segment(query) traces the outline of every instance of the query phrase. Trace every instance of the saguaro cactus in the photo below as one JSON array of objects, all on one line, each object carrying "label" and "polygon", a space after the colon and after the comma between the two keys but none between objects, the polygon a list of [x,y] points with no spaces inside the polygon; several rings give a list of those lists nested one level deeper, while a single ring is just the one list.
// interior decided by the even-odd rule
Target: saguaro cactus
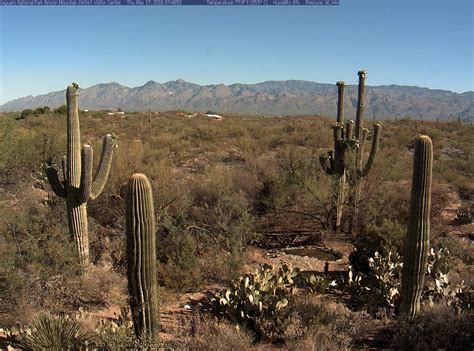
[{"label": "saguaro cactus", "polygon": [[344,128],[344,91],[345,81],[337,81],[338,90],[337,123],[333,126],[334,144],[334,149],[328,152],[328,154],[320,156],[320,162],[323,169],[326,173],[334,177],[334,205],[336,213],[334,227],[336,228],[340,226],[343,206],[345,202],[346,184],[347,177],[349,178],[350,192],[350,202],[356,208],[359,195],[359,187],[360,179],[364,177],[370,172],[376,155],[378,150],[381,128],[381,123],[375,123],[374,128],[371,151],[365,167],[362,163],[363,155],[363,148],[369,131],[363,128],[364,98],[366,71],[359,71],[358,105],[356,118],[355,133],[354,132],[354,123],[351,119]]},{"label": "saguaro cactus", "polygon": [[420,298],[424,282],[424,276],[426,271],[429,248],[430,216],[430,211],[432,172],[433,152],[431,139],[425,135],[417,137],[415,149],[410,208],[407,235],[404,251],[404,260],[402,272],[401,297],[401,301],[400,312],[412,318],[417,314],[420,308]]},{"label": "saguaro cactus", "polygon": [[[345,81],[338,81],[336,84],[338,88],[337,121],[337,122],[333,127],[334,149],[328,152],[328,154],[320,156],[320,162],[323,169],[327,174],[334,177],[334,200],[335,216],[334,229],[340,226],[342,214],[342,208],[344,203],[346,179],[345,162],[344,164],[346,150],[349,145],[347,143],[351,136],[345,138],[344,131],[344,93]],[[351,129],[349,126],[347,130]]]},{"label": "saguaro cactus", "polygon": [[350,176],[350,189],[349,202],[352,208],[352,231],[358,231],[358,226],[359,206],[361,190],[361,182],[363,178],[367,176],[370,172],[378,150],[382,124],[378,123],[374,123],[373,130],[371,150],[366,165],[363,164],[364,150],[369,130],[363,126],[364,122],[365,100],[365,81],[367,72],[361,69],[358,73],[359,78],[358,87],[358,101],[356,114],[355,135],[355,139],[359,141],[355,153],[355,168],[352,168]]},{"label": "saguaro cactus", "polygon": [[136,336],[140,337],[145,335],[150,338],[154,339],[158,328],[158,304],[156,270],[155,224],[152,191],[149,181],[144,174],[133,174],[127,185],[126,196],[126,223],[127,245],[128,279],[128,285],[133,323]]},{"label": "saguaro cactus", "polygon": [[81,147],[79,118],[77,100],[77,92],[78,86],[75,82],[67,87],[66,97],[67,103],[67,156],[63,157],[62,164],[63,181],[59,180],[58,172],[52,165],[51,161],[44,161],[44,169],[52,189],[56,195],[65,198],[67,211],[69,230],[74,239],[80,261],[85,265],[89,265],[89,247],[87,213],[87,201],[100,195],[105,185],[110,169],[114,147],[116,147],[116,138],[110,134],[104,135],[102,152],[99,167],[94,177],[92,177],[93,151],[91,146],[86,144]]}]

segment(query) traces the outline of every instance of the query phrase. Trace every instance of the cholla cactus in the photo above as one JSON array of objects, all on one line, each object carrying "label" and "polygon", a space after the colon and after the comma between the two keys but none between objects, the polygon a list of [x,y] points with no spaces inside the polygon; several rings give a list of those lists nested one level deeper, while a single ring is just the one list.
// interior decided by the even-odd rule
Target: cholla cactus
[{"label": "cholla cactus", "polygon": [[142,174],[133,174],[127,185],[126,196],[126,224],[127,246],[128,278],[128,286],[130,298],[130,303],[135,333],[137,337],[145,336],[154,340],[158,329],[158,305],[156,269],[156,256],[155,223],[152,190],[149,182],[146,176]]},{"label": "cholla cactus", "polygon": [[62,164],[63,181],[59,180],[58,172],[49,161],[44,161],[44,169],[52,189],[56,195],[65,198],[66,202],[69,230],[74,239],[80,261],[85,265],[89,265],[89,247],[87,213],[87,201],[95,199],[102,191],[107,180],[112,160],[113,150],[117,145],[116,138],[111,134],[104,135],[102,152],[99,167],[94,177],[92,177],[93,151],[91,145],[85,144],[81,147],[79,118],[77,100],[77,91],[79,87],[76,83],[72,83],[67,89],[66,95],[67,105],[67,156],[63,157]]},{"label": "cholla cactus", "polygon": [[[336,214],[334,225],[335,229],[339,227],[341,222],[343,206],[345,202],[346,192],[346,181],[349,176],[351,191],[351,202],[356,209],[359,195],[359,189],[360,179],[366,176],[370,171],[377,153],[380,139],[381,123],[375,123],[374,128],[371,151],[365,167],[362,166],[363,150],[369,130],[363,128],[365,80],[366,71],[359,71],[358,103],[355,127],[355,134],[354,131],[354,121],[348,121],[344,128],[344,93],[345,81],[338,81],[336,84],[338,88],[337,122],[333,127],[334,145],[334,149],[328,152],[328,154],[320,156],[320,162],[323,169],[327,174],[334,177],[334,206]],[[355,155],[355,159],[350,157]]]},{"label": "cholla cactus", "polygon": [[422,135],[417,137],[415,148],[411,197],[407,236],[404,251],[404,262],[402,274],[401,297],[401,301],[400,312],[412,318],[417,314],[420,308],[420,298],[424,283],[424,278],[426,270],[429,250],[430,211],[432,172],[433,153],[431,140],[427,135]]}]

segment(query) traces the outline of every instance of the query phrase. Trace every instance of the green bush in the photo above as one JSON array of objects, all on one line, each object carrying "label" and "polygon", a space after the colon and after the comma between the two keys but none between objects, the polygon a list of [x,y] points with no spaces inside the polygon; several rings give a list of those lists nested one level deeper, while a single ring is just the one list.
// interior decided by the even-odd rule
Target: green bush
[{"label": "green bush", "polygon": [[193,236],[189,233],[172,224],[165,227],[168,232],[163,238],[158,246],[158,255],[160,259],[159,269],[164,285],[171,289],[179,292],[194,291],[199,288],[202,282],[201,269],[197,254],[197,245]]},{"label": "green bush", "polygon": [[64,114],[64,116],[67,112],[67,106],[64,104],[54,109],[53,110],[54,113],[59,114]]},{"label": "green bush", "polygon": [[23,119],[27,118],[27,117],[35,114],[35,111],[31,109],[26,109],[22,111],[20,115],[20,118]]},{"label": "green bush", "polygon": [[45,110],[41,107],[39,107],[35,109],[33,113],[36,116],[38,116],[45,113]]}]

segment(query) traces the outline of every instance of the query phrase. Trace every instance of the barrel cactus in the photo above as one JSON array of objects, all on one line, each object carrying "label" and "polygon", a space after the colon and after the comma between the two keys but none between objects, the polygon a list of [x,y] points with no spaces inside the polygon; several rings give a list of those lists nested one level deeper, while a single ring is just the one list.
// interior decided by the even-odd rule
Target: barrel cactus
[{"label": "barrel cactus", "polygon": [[145,337],[155,339],[158,328],[158,305],[157,286],[155,224],[152,190],[149,182],[146,176],[142,174],[133,174],[128,183],[126,190],[126,234],[127,238],[128,286],[134,330],[137,337]]},{"label": "barrel cactus", "polygon": [[333,127],[334,149],[320,157],[320,162],[323,169],[327,174],[334,177],[334,202],[335,214],[334,229],[338,228],[341,222],[343,205],[344,205],[346,196],[346,185],[347,179],[349,179],[350,193],[350,201],[356,210],[359,196],[359,188],[360,180],[369,174],[376,156],[378,150],[381,130],[381,123],[375,123],[372,139],[372,146],[366,165],[362,163],[364,145],[369,131],[363,127],[365,82],[366,71],[359,71],[358,105],[355,126],[353,121],[348,121],[344,126],[344,93],[345,81],[338,81],[336,84],[338,88],[337,121]]},{"label": "barrel cactus", "polygon": [[69,230],[74,239],[80,261],[85,265],[89,265],[89,246],[87,212],[87,201],[95,199],[102,191],[106,183],[110,170],[114,148],[117,146],[115,137],[111,134],[105,134],[103,141],[102,154],[97,172],[92,177],[93,150],[91,146],[86,144],[81,147],[79,117],[77,101],[77,91],[79,87],[75,82],[67,87],[66,95],[67,105],[67,156],[63,157],[62,164],[63,181],[58,177],[58,172],[53,166],[51,160],[44,162],[44,169],[52,189],[56,195],[65,198],[67,211]]},{"label": "barrel cactus", "polygon": [[404,251],[404,260],[402,273],[401,296],[401,300],[400,313],[412,318],[417,314],[420,308],[420,300],[427,264],[429,249],[430,215],[431,190],[433,157],[432,142],[428,136],[422,135],[417,138],[415,148],[410,209],[407,234]]}]

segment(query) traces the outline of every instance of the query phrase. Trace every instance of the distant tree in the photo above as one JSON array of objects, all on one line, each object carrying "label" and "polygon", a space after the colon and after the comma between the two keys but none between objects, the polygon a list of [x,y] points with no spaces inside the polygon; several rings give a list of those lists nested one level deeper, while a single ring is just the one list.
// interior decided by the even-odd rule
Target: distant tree
[{"label": "distant tree", "polygon": [[20,115],[20,119],[23,119],[29,116],[29,115],[33,115],[34,113],[35,112],[31,109],[26,109],[22,111]]},{"label": "distant tree", "polygon": [[119,108],[118,107],[117,112],[122,112],[122,110],[123,109]]},{"label": "distant tree", "polygon": [[49,113],[51,110],[49,106],[44,106],[43,109],[44,113]]},{"label": "distant tree", "polygon": [[34,110],[34,115],[36,116],[40,115],[44,113],[44,109],[41,107],[39,107]]},{"label": "distant tree", "polygon": [[66,105],[62,105],[59,107],[54,109],[53,112],[59,114],[66,114],[67,110],[67,109]]}]

